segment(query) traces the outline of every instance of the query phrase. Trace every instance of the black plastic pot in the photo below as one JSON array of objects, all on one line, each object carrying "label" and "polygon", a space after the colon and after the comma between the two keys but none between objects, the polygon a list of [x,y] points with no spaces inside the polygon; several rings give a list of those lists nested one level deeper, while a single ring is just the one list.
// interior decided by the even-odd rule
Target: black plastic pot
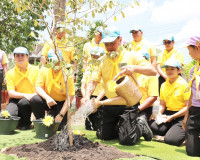
[{"label": "black plastic pot", "polygon": [[56,122],[50,126],[49,127],[44,125],[42,121],[43,120],[38,119],[40,120],[33,120],[34,128],[36,133],[36,137],[40,139],[47,139],[55,134],[56,134],[57,131],[59,126],[60,122]]},{"label": "black plastic pot", "polygon": [[8,119],[5,119],[1,117],[0,118],[0,134],[6,134],[4,135],[13,134],[14,132],[14,131],[16,128],[18,124],[18,122],[20,119],[20,117],[12,116]]}]

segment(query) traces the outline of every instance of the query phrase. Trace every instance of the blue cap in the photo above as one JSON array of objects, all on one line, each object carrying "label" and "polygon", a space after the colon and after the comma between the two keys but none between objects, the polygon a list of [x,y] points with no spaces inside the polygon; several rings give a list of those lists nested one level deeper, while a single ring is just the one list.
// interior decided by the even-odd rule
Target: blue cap
[{"label": "blue cap", "polygon": [[91,55],[95,55],[100,56],[103,54],[105,54],[105,52],[103,48],[101,47],[93,47],[90,52]]},{"label": "blue cap", "polygon": [[[57,55],[56,57],[55,50],[53,49],[49,50],[47,53],[48,59],[52,59],[50,60],[54,61],[58,60]],[[60,58],[62,58],[62,52],[63,51],[59,50],[58,51]]]},{"label": "blue cap", "polygon": [[147,53],[142,53],[143,56],[146,57],[147,60],[151,59],[150,58],[150,54],[146,52]]},{"label": "blue cap", "polygon": [[28,55],[29,54],[28,50],[24,47],[18,47],[14,49],[13,53],[16,54],[24,54]]},{"label": "blue cap", "polygon": [[138,25],[134,25],[133,28],[128,32],[132,33],[133,30],[138,31],[142,31],[141,27]]},{"label": "blue cap", "polygon": [[168,35],[164,37],[163,40],[164,41],[165,40],[174,41],[174,36]]},{"label": "blue cap", "polygon": [[100,43],[106,43],[113,42],[116,38],[120,36],[120,30],[119,32],[118,28],[114,27],[107,27],[102,33],[102,39]]},{"label": "blue cap", "polygon": [[179,61],[173,58],[171,58],[167,60],[165,64],[166,65],[164,65],[160,68],[166,68],[166,66],[175,67],[181,68],[181,65]]}]

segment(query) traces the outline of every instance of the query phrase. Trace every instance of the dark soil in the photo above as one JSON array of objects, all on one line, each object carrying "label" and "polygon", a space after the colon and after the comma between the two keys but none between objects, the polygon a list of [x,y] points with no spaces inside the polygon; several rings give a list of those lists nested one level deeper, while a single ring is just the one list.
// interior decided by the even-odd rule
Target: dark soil
[{"label": "dark soil", "polygon": [[137,156],[132,154],[123,152],[114,147],[110,146],[106,146],[102,144],[96,143],[94,143],[83,137],[78,135],[74,135],[73,137],[74,139],[74,143],[73,147],[70,147],[67,139],[68,139],[67,133],[63,132],[60,133],[53,136],[49,139],[43,142],[39,143],[31,144],[27,144],[19,146],[9,148],[4,151],[5,154],[12,154],[16,155],[20,158],[25,157],[30,160],[110,160],[122,158],[131,158]]}]

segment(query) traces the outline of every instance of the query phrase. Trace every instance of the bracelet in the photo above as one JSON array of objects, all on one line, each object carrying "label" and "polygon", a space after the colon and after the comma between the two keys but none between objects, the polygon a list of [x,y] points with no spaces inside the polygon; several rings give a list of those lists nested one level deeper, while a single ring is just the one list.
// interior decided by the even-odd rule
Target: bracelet
[{"label": "bracelet", "polygon": [[59,114],[63,119],[64,115],[63,114],[59,113]]}]

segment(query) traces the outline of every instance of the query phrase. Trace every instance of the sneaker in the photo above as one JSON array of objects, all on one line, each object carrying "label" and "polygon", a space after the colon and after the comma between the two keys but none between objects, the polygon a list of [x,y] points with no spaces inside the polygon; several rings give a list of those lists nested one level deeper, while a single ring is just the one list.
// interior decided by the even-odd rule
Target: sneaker
[{"label": "sneaker", "polygon": [[151,141],[153,137],[153,134],[148,124],[144,118],[138,117],[137,119],[138,123],[141,127],[142,131],[142,136],[144,137],[145,141]]}]

